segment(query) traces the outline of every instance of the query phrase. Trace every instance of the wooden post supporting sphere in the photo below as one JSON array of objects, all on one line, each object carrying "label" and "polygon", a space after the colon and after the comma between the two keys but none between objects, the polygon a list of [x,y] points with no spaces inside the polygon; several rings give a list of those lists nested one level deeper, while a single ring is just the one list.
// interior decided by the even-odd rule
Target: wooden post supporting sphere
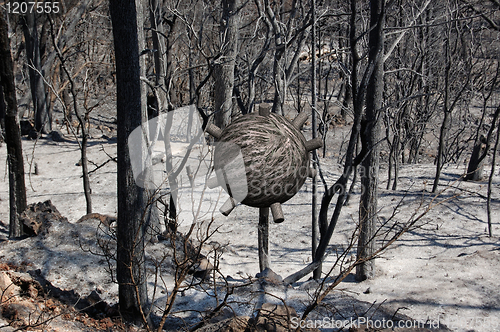
[{"label": "wooden post supporting sphere", "polygon": [[[215,170],[223,170],[217,173],[217,180],[213,179],[209,180],[209,186],[213,187],[216,183],[223,186],[230,196],[232,195],[231,183],[241,183],[241,179],[234,179],[235,175],[241,176],[242,172],[236,173],[227,168],[240,152],[243,158],[247,189],[247,195],[240,203],[250,206],[261,208],[270,207],[275,222],[280,222],[284,220],[281,204],[293,197],[299,190],[311,172],[309,166],[309,152],[322,146],[321,138],[307,141],[299,129],[307,119],[306,113],[300,113],[292,122],[278,114],[270,113],[268,107],[261,107],[258,113],[251,113],[237,117],[223,130],[213,125],[207,126],[207,131],[219,140],[215,150]],[[235,200],[231,197],[220,210],[223,214],[228,215],[236,205]]]}]

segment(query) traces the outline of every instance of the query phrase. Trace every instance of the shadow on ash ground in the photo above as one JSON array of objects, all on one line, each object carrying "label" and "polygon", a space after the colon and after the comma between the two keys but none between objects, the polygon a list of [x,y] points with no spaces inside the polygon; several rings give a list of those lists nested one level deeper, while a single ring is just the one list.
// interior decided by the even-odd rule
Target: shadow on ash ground
[{"label": "shadow on ash ground", "polygon": [[[94,222],[70,224],[49,201],[41,203],[30,205],[30,213],[24,216],[25,223],[31,228],[31,236],[20,240],[7,240],[0,243],[0,289],[2,293],[0,308],[1,312],[0,329],[9,332],[19,330],[44,331],[140,331],[138,327],[128,326],[121,321],[116,303],[107,302],[116,298],[116,294],[105,294],[112,281],[106,278],[107,262],[97,255],[96,239],[98,226]],[[300,322],[297,312],[293,305],[285,306],[273,303],[262,303],[252,310],[250,316],[236,316],[230,305],[208,319],[190,323],[201,331],[289,331],[301,324],[304,331],[327,331],[340,330],[332,327],[335,322],[354,320],[361,316],[373,324],[390,321],[395,323],[413,321],[410,317],[389,310],[382,305],[376,305],[361,301],[342,293],[334,293],[325,299],[325,303],[312,313],[307,321]],[[275,293],[286,292],[286,287],[282,285],[279,276],[269,273],[234,291],[237,297],[248,301],[263,292]],[[172,317],[167,320],[165,329],[171,331],[187,329],[186,320]],[[364,321],[360,319],[349,331],[390,331],[381,329],[368,329],[357,325]],[[301,291],[304,302],[315,282],[302,285]],[[395,331],[449,331],[444,326],[439,329],[395,329]],[[48,278],[57,280],[52,283]],[[328,322],[323,317],[330,317]]]}]

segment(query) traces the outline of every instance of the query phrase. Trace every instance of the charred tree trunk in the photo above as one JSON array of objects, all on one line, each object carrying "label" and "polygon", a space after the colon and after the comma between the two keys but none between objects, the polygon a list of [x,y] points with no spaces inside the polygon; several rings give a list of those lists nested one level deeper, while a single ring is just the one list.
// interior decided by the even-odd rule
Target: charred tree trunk
[{"label": "charred tree trunk", "polygon": [[[313,139],[317,137],[317,120],[316,116],[317,106],[317,73],[316,50],[317,37],[316,30],[316,0],[312,0],[312,21],[313,21],[311,41],[312,45],[311,83],[312,115],[311,113],[312,129],[312,137]],[[321,225],[318,224],[317,207],[317,179],[314,172],[312,179],[312,248],[312,257],[314,261],[320,238],[320,232],[324,237],[326,234],[326,230],[327,226],[325,222]],[[320,264],[319,266],[314,272],[312,277],[316,280],[321,279],[322,267]],[[316,151],[312,151],[313,161],[313,169],[316,170],[318,165],[316,163],[318,159]]]},{"label": "charred tree trunk", "polygon": [[[260,272],[263,272],[265,269],[270,268],[269,249],[269,207],[263,207],[259,209],[258,239],[259,264]],[[259,115],[268,117],[270,113],[270,106],[266,104],[259,104]]]},{"label": "charred tree trunk", "polygon": [[110,9],[114,41],[116,65],[117,90],[118,164],[117,173],[118,183],[117,266],[117,280],[119,284],[119,302],[121,315],[126,321],[136,323],[146,323],[145,310],[148,304],[146,281],[145,256],[144,252],[146,227],[144,220],[145,210],[147,199],[145,189],[138,186],[135,182],[127,143],[130,133],[142,123],[142,104],[139,57],[137,12],[136,5],[134,0],[121,1],[117,0],[110,0]]},{"label": "charred tree trunk", "polygon": [[500,141],[500,128],[497,129],[497,134],[493,150],[493,155],[491,169],[490,174],[488,179],[487,200],[487,215],[488,231],[489,237],[493,237],[492,222],[491,199],[492,184],[495,171],[496,161],[497,154]]},{"label": "charred tree trunk", "polygon": [[279,114],[283,114],[283,107],[285,100],[286,91],[286,87],[284,73],[284,66],[282,58],[283,58],[285,51],[285,45],[278,36],[276,39],[277,44],[274,58],[273,69],[273,74],[275,91],[273,105],[273,112]]},{"label": "charred tree trunk", "polygon": [[9,238],[16,238],[23,235],[23,226],[18,219],[18,215],[26,209],[26,194],[24,174],[24,167],[20,128],[17,106],[15,85],[14,81],[13,64],[10,48],[10,42],[8,38],[8,29],[7,24],[2,13],[0,17],[0,81],[3,92],[0,99],[0,103],[4,104],[6,108],[5,121],[6,139],[8,156],[9,180],[10,213]]},{"label": "charred tree trunk", "polygon": [[40,43],[38,36],[37,23],[34,11],[23,16],[23,30],[26,43],[26,48],[27,60],[29,68],[30,86],[35,116],[35,129],[40,133],[48,134],[51,130],[51,113],[49,109],[48,100],[43,77],[43,71],[41,62]]},{"label": "charred tree trunk", "polygon": [[[344,53],[346,52],[341,52],[339,55],[339,63],[342,69],[339,73],[340,79],[342,80],[342,84],[339,91],[338,99],[341,103],[341,107],[340,114],[343,120],[347,122],[347,110],[352,107],[352,91],[350,77],[347,68],[351,68],[352,57]],[[343,34],[344,30],[340,28],[339,45],[339,49],[343,49],[349,47],[348,43],[345,41],[349,40],[350,28],[348,27],[345,31],[345,35]]]},{"label": "charred tree trunk", "polygon": [[480,135],[479,139],[475,142],[472,153],[471,158],[468,165],[467,173],[464,179],[474,181],[478,181],[482,179],[483,167],[483,163],[484,159],[480,159],[486,148],[486,138],[484,135]]},{"label": "charred tree trunk", "polygon": [[259,259],[259,264],[260,272],[263,272],[265,269],[270,268],[269,251],[269,207],[265,207],[263,208],[259,208],[259,214],[258,237]]},{"label": "charred tree trunk", "polygon": [[451,114],[450,101],[450,71],[452,66],[450,52],[450,42],[448,37],[445,43],[446,60],[446,64],[444,78],[444,99],[443,112],[444,114],[439,136],[438,149],[436,159],[436,171],[434,180],[433,184],[432,193],[436,193],[438,187],[441,174],[445,158],[445,153],[446,143],[448,135],[450,124],[451,119],[450,118]]},{"label": "charred tree trunk", "polygon": [[[493,130],[494,130],[498,119],[500,108],[495,111],[487,137],[481,133],[484,127],[487,116],[488,104],[493,94],[494,89],[490,89],[486,94],[483,94],[483,110],[481,118],[477,128],[473,150],[468,164],[467,173],[464,180],[473,181],[478,181],[482,179],[482,174],[484,165],[484,158],[487,156],[489,147],[491,143]],[[491,80],[491,86],[495,86],[500,78],[500,66],[497,66],[496,72],[494,76]]]},{"label": "charred tree trunk", "polygon": [[218,58],[213,70],[213,75],[215,83],[215,124],[220,128],[224,128],[229,124],[233,110],[233,104],[234,74],[236,56],[238,48],[239,30],[239,12],[240,0],[222,0],[222,16],[220,26],[220,32],[222,43],[220,57]]},{"label": "charred tree trunk", "polygon": [[286,47],[284,37],[285,33],[278,19],[277,14],[273,10],[270,3],[266,0],[264,3],[264,10],[266,17],[268,23],[274,36],[274,40],[275,46],[273,60],[273,77],[275,93],[274,94],[274,99],[272,108],[272,112],[282,114],[282,109],[285,98],[286,90],[285,85],[286,81],[283,57],[284,57]]},{"label": "charred tree trunk", "polygon": [[0,145],[5,139],[5,125],[6,107],[5,102],[3,94],[3,88],[1,84],[0,85]]},{"label": "charred tree trunk", "polygon": [[372,256],[375,250],[375,242],[374,238],[376,226],[378,192],[379,150],[378,144],[381,134],[379,115],[383,102],[383,65],[384,36],[385,14],[385,0],[371,0],[370,5],[370,22],[371,30],[369,36],[369,56],[368,67],[373,66],[373,72],[368,81],[366,97],[366,106],[361,135],[363,150],[368,151],[361,165],[362,174],[360,174],[362,191],[360,200],[359,211],[360,234],[358,241],[357,259],[361,262],[356,268],[356,279],[360,281],[373,277],[375,264]]},{"label": "charred tree trunk", "polygon": [[494,131],[498,126],[498,120],[500,117],[500,106],[498,106],[493,115],[490,128],[486,136],[480,135],[475,143],[470,161],[469,161],[467,173],[465,179],[468,180],[477,181],[482,179],[483,164],[485,159],[487,156],[492,144]]},{"label": "charred tree trunk", "polygon": [[[438,187],[442,169],[444,164],[445,155],[446,140],[449,129],[450,117],[450,113],[448,109],[445,109],[444,116],[440,132],[438,149],[437,153],[436,162],[436,172],[432,189],[432,193],[436,193]],[[444,94],[447,95],[447,93]]]}]

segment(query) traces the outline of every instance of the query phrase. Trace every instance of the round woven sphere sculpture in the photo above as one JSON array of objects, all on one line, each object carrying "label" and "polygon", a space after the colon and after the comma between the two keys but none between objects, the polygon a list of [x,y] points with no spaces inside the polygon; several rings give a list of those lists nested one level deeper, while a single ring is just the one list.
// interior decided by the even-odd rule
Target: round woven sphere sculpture
[{"label": "round woven sphere sculpture", "polygon": [[281,204],[293,197],[305,182],[307,176],[311,176],[313,172],[309,167],[309,152],[322,146],[322,140],[318,138],[307,141],[299,129],[307,119],[307,113],[300,113],[292,122],[280,115],[269,112],[270,107],[266,104],[259,106],[259,113],[251,113],[237,117],[223,130],[212,124],[207,125],[206,131],[218,139],[214,155],[215,162],[214,166],[217,177],[209,180],[208,187],[213,188],[219,185],[223,186],[230,197],[219,210],[225,215],[229,215],[238,201],[249,206],[261,208],[270,207],[275,222],[280,222],[284,220]]},{"label": "round woven sphere sculpture", "polygon": [[[248,193],[246,197],[241,203],[253,207],[267,207],[274,203],[282,203],[288,200],[297,193],[305,181],[308,174],[309,164],[309,156],[306,146],[306,141],[303,135],[289,120],[282,116],[273,113],[268,116],[262,116],[257,113],[252,113],[237,117],[223,131],[219,141],[235,144],[240,148],[244,163]],[[215,169],[221,169],[234,158],[235,150],[227,147],[232,145],[218,144],[215,150]],[[219,184],[227,182],[222,173],[218,173]]]}]

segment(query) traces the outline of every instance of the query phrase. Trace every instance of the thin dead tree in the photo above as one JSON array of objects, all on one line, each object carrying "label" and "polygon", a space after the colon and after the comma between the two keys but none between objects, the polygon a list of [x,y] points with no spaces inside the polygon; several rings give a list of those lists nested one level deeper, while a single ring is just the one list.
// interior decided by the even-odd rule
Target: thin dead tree
[{"label": "thin dead tree", "polygon": [[18,217],[26,208],[27,204],[24,171],[24,162],[23,157],[20,126],[17,105],[12,56],[11,57],[10,42],[8,36],[8,26],[3,14],[0,14],[0,57],[2,60],[0,63],[0,81],[3,92],[0,98],[0,102],[5,104],[6,108],[5,121],[8,166],[9,170],[9,190],[10,208],[9,231],[9,238],[15,238],[19,237],[24,234],[22,225]]},{"label": "thin dead tree", "polygon": [[[457,3],[452,2],[446,10],[448,12],[445,26],[443,47],[444,59],[443,85],[442,106],[443,117],[439,134],[438,148],[435,162],[436,164],[436,171],[432,188],[432,192],[436,193],[438,188],[442,169],[447,161],[448,155],[448,142],[452,124],[452,117],[453,113],[462,101],[466,90],[469,87],[472,76],[472,72],[474,65],[470,51],[467,47],[464,35],[468,35],[470,28],[464,23],[459,21],[461,13],[455,8],[450,6],[458,6]],[[457,63],[461,63],[465,70],[462,72],[457,71]]]},{"label": "thin dead tree", "polygon": [[90,126],[86,125],[88,124],[89,115],[88,112],[82,113],[79,109],[77,97],[78,98],[75,82],[70,72],[66,63],[66,59],[63,55],[62,51],[59,49],[55,34],[53,21],[50,19],[50,29],[53,45],[59,60],[61,68],[67,77],[69,84],[69,89],[72,99],[72,106],[82,132],[81,142],[79,141],[76,133],[73,133],[79,144],[81,158],[80,162],[82,169],[83,188],[86,201],[86,210],[87,214],[92,213],[92,194],[88,166],[88,157],[87,153],[89,134]]},{"label": "thin dead tree", "polygon": [[301,52],[310,33],[312,23],[311,16],[311,10],[306,8],[303,2],[298,0],[293,0],[288,11],[282,11],[283,3],[276,3],[265,0],[261,3],[260,0],[255,1],[260,17],[264,20],[270,31],[270,35],[274,40],[272,59],[273,62],[272,73],[274,92],[274,98],[272,112],[282,114],[285,101],[286,101],[289,82],[294,79],[294,74]]},{"label": "thin dead tree", "polygon": [[52,115],[48,103],[49,100],[44,81],[44,71],[42,67],[42,58],[40,40],[38,30],[37,15],[35,11],[24,14],[22,18],[22,23],[26,44],[26,53],[30,79],[30,86],[35,116],[35,128],[39,134],[49,134],[52,128]]},{"label": "thin dead tree", "polygon": [[212,74],[214,78],[214,106],[215,112],[214,117],[215,125],[222,129],[226,127],[230,122],[234,107],[233,97],[234,83],[234,76],[236,57],[238,51],[240,18],[239,14],[240,10],[240,0],[221,0],[222,10],[222,14],[220,24],[221,47],[220,52],[216,57]]}]

